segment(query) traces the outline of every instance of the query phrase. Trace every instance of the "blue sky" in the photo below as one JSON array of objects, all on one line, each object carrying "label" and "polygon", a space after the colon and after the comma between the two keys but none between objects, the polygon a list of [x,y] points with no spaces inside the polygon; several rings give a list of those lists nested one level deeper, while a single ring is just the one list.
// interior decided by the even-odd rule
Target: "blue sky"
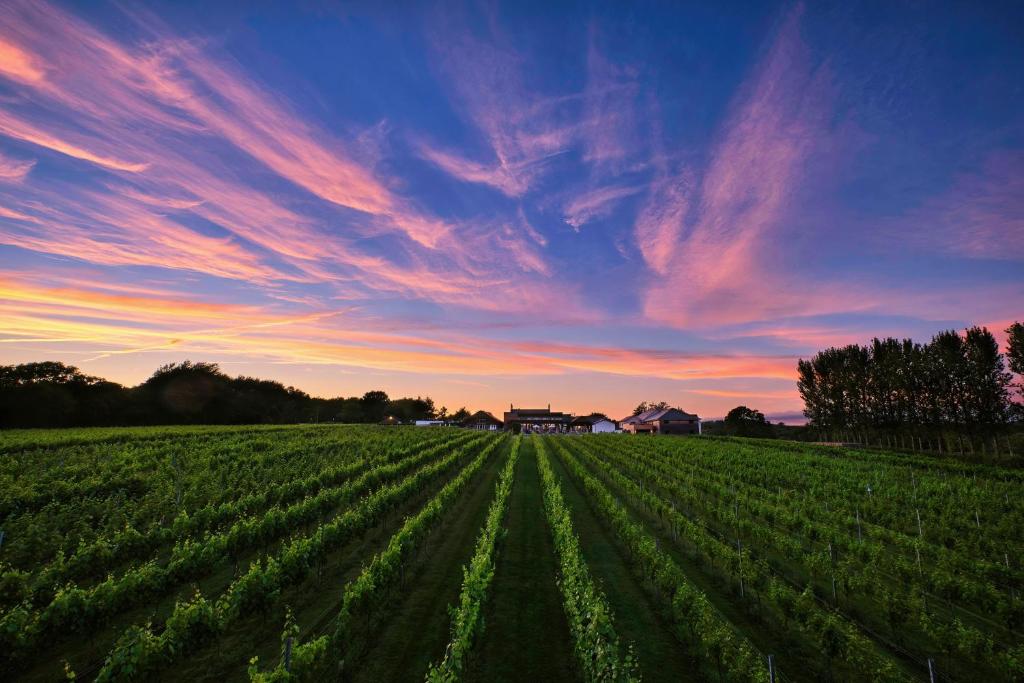
[{"label": "blue sky", "polygon": [[925,338],[942,329],[983,323],[999,331],[1022,313],[1024,244],[1024,7],[1010,3],[625,4],[475,3],[325,4],[257,3],[56,4],[11,2],[0,8],[0,327],[7,362],[57,358],[126,383],[140,382],[159,363],[188,359],[221,362],[227,371],[271,377],[320,395],[357,394],[378,386],[394,394],[430,394],[441,404],[499,410],[509,402],[625,414],[640,400],[666,400],[711,418],[742,402],[788,420],[801,409],[794,382],[796,359],[823,347],[890,335]]}]

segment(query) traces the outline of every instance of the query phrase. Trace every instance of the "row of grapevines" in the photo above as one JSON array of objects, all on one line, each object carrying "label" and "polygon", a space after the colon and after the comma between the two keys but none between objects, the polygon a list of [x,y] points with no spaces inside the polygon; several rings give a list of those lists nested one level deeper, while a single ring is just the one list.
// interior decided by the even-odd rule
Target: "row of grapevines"
[{"label": "row of grapevines", "polygon": [[[245,574],[236,579],[216,601],[212,602],[200,596],[188,603],[177,604],[162,634],[156,635],[150,626],[132,627],[121,637],[108,657],[98,677],[98,681],[131,680],[143,674],[171,664],[185,653],[188,644],[200,639],[206,642],[224,633],[242,616],[265,611],[279,600],[282,589],[302,582],[328,554],[373,526],[403,501],[429,483],[441,477],[465,457],[478,442],[473,442],[395,483],[381,488],[357,505],[331,521],[320,525],[312,534],[295,537],[275,555],[253,563]],[[179,628],[171,629],[170,624],[177,624]]]},{"label": "row of grapevines", "polygon": [[[821,509],[823,501],[834,502],[836,509],[844,509],[852,519],[856,512],[876,525],[901,536],[915,538],[923,531],[923,539],[936,549],[955,550],[967,558],[990,558],[1001,562],[1007,552],[1019,556],[1024,550],[1024,540],[1018,531],[1024,524],[1024,508],[1017,493],[1020,483],[1008,470],[1001,469],[980,477],[959,475],[944,469],[936,470],[826,456],[819,453],[782,450],[772,444],[753,445],[702,439],[699,444],[683,444],[673,449],[723,469],[755,486],[774,487],[784,488],[791,499],[798,498],[808,510]],[[918,514],[924,523],[918,526]]]},{"label": "row of grapevines", "polygon": [[[866,619],[864,606],[877,601],[880,608],[876,613],[885,615],[892,629],[915,629],[927,645],[925,650],[918,650],[916,659],[923,665],[929,654],[941,652],[957,654],[959,659],[984,668],[994,667],[1012,677],[1018,672],[1022,647],[998,643],[988,634],[956,617],[939,618],[922,591],[922,577],[935,572],[901,571],[899,577],[886,574],[878,561],[855,561],[853,553],[846,555],[846,560],[837,562],[834,555],[823,548],[818,552],[808,551],[804,544],[752,518],[738,519],[739,506],[707,500],[694,492],[712,490],[715,484],[702,480],[681,486],[646,464],[642,456],[624,457],[605,451],[603,457],[629,473],[640,475],[671,495],[674,503],[670,512],[664,505],[651,505],[649,491],[644,499],[648,509],[660,514],[676,529],[676,505],[683,501],[687,507],[700,510],[704,517],[694,522],[719,538],[716,556],[733,576],[739,577],[741,572],[752,587],[764,587],[769,573],[794,586],[797,580],[785,576],[781,568],[773,566],[771,554],[780,555],[787,561],[787,568],[795,567],[820,580],[832,576],[845,591],[856,590],[859,617],[842,616],[861,627]],[[721,526],[730,525],[745,542],[743,566],[731,558],[738,557],[725,538],[708,524],[708,518]],[[768,590],[780,604],[795,606],[802,596],[782,583]],[[836,536],[835,547],[856,543],[843,536]],[[758,546],[763,550],[759,555],[754,552]]]},{"label": "row of grapevines", "polygon": [[[842,470],[834,458],[819,457],[795,466],[823,470],[835,481],[846,482],[844,486],[832,487],[832,494],[818,488],[777,490],[767,482],[775,483],[795,465],[788,462],[785,453],[762,448],[756,461],[742,457],[742,451],[731,455],[719,441],[672,444],[655,440],[646,444],[627,444],[620,446],[634,453],[644,453],[670,463],[675,467],[702,478],[712,477],[724,486],[735,491],[730,496],[768,501],[776,506],[778,521],[796,533],[813,537],[814,530],[808,526],[820,520],[845,530],[845,538],[873,539],[903,559],[892,558],[894,564],[916,567],[918,555],[925,564],[931,564],[961,575],[977,576],[980,581],[999,583],[1018,583],[1024,576],[1018,570],[1007,567],[1002,553],[998,563],[988,560],[978,552],[966,552],[931,542],[915,533],[911,534],[889,528],[869,517],[871,500],[877,492],[866,498],[860,493],[864,488]],[[903,517],[916,519],[915,508],[904,510]]]},{"label": "row of grapevines", "polygon": [[359,576],[345,586],[341,608],[334,621],[332,633],[295,646],[292,650],[294,655],[288,667],[282,662],[270,672],[260,672],[258,658],[254,657],[250,662],[249,674],[252,681],[315,681],[336,677],[339,672],[329,672],[328,654],[341,665],[356,658],[367,636],[366,625],[383,604],[390,591],[402,576],[409,557],[419,546],[488,458],[505,441],[502,437],[490,441],[489,445],[455,477],[450,480],[415,516],[406,519],[405,523],[390,539],[387,547],[373,558]]},{"label": "row of grapevines", "polygon": [[81,588],[70,584],[57,590],[52,601],[41,610],[33,610],[30,605],[20,605],[8,611],[0,620],[0,637],[6,637],[4,652],[7,658],[19,659],[30,654],[48,639],[101,626],[113,616],[129,608],[152,601],[185,581],[201,577],[231,557],[237,558],[246,549],[264,545],[310,523],[381,484],[396,479],[433,458],[435,453],[428,451],[368,471],[358,478],[338,488],[324,491],[287,508],[273,508],[261,517],[245,517],[222,533],[208,536],[198,541],[188,539],[174,546],[169,562],[162,566],[150,561],[130,570],[118,578],[112,577],[90,588]]},{"label": "row of grapevines", "polygon": [[768,675],[764,660],[753,645],[732,626],[713,606],[705,594],[691,583],[676,563],[660,548],[656,539],[645,529],[631,518],[629,514],[601,482],[591,475],[569,454],[560,441],[555,441],[554,445],[562,460],[581,483],[599,513],[609,525],[637,563],[640,573],[655,585],[671,607],[671,616],[699,654],[714,662],[716,666],[729,680],[746,681],[765,681]]},{"label": "row of grapevines", "polygon": [[[75,554],[66,559],[59,555],[56,561],[41,569],[30,581],[28,573],[11,570],[0,573],[0,584],[5,587],[0,593],[0,606],[25,601],[37,605],[52,599],[59,586],[68,582],[100,574],[130,559],[136,560],[170,543],[197,539],[205,532],[219,528],[226,522],[238,520],[248,513],[274,514],[272,506],[286,505],[316,491],[318,503],[306,506],[305,510],[320,509],[336,495],[339,485],[366,470],[369,461],[362,458],[344,466],[325,470],[306,478],[288,482],[279,487],[242,497],[231,503],[212,504],[190,513],[182,511],[169,526],[154,527],[144,534],[129,526],[112,538],[101,538],[90,544],[81,544]],[[430,457],[451,446],[468,440],[469,435],[461,434],[458,438],[439,443],[423,442],[394,454],[402,458],[421,450],[420,457]],[[284,510],[283,522],[289,527],[303,507],[290,506]],[[247,540],[239,537],[245,528],[251,535],[253,527],[245,526],[227,546],[237,547]]]},{"label": "row of grapevines", "polygon": [[[776,607],[771,613],[775,626],[784,630],[791,624],[831,661],[841,660],[858,672],[871,672],[875,680],[897,681],[907,679],[889,657],[878,651],[874,644],[838,613],[825,609],[810,594],[805,595],[773,572],[765,562],[760,562],[751,557],[749,548],[738,550],[710,531],[706,525],[692,521],[649,490],[636,485],[633,480],[608,467],[605,461],[591,455],[590,462],[623,493],[674,528],[679,538],[697,550],[712,567],[716,566],[738,581],[744,581],[748,590],[758,590],[763,598]],[[603,484],[589,473],[573,456],[563,449],[567,464],[593,494],[614,501]],[[646,568],[653,574],[657,575],[656,558],[652,558]],[[630,521],[623,509],[621,519],[624,526],[640,526]],[[655,554],[661,554],[669,564],[681,572],[654,544]]]},{"label": "row of grapevines", "polygon": [[[820,522],[795,513],[779,502],[764,500],[747,489],[733,490],[714,476],[701,477],[696,484],[685,484],[676,476],[677,465],[634,452],[629,457],[619,456],[607,449],[603,452],[624,467],[644,476],[647,470],[657,471],[677,505],[681,502],[691,509],[699,510],[721,527],[729,526],[748,543],[753,542],[784,556],[790,564],[820,578],[834,574],[841,587],[867,595],[880,586],[886,586],[885,595],[887,602],[904,605],[891,616],[905,619],[917,612],[930,611],[924,607],[931,599],[931,608],[943,600],[952,611],[996,627],[1000,625],[975,612],[980,608],[990,614],[1001,616],[1011,631],[1024,623],[1024,603],[986,580],[961,572],[950,571],[950,567],[929,562],[915,563],[911,558],[891,553],[873,537],[858,539],[829,522]],[[799,530],[800,536],[774,523],[787,518]],[[962,639],[963,643],[980,641],[976,637]],[[739,516],[741,509],[749,515]]]},{"label": "row of grapevines", "polygon": [[464,569],[464,578],[458,606],[452,612],[451,638],[441,661],[431,666],[426,676],[427,680],[435,682],[448,682],[460,680],[464,665],[464,661],[471,649],[477,634],[482,627],[482,611],[494,574],[494,561],[498,540],[503,530],[503,523],[514,481],[521,439],[517,437],[512,446],[512,451],[500,477],[493,500],[470,562]]},{"label": "row of grapevines", "polygon": [[[327,452],[341,447],[343,460],[356,456],[375,440],[351,427],[316,431],[296,427],[269,439],[261,433],[182,437],[174,442],[125,443],[103,452],[76,446],[43,456],[11,480],[0,476],[0,500],[10,501],[28,496],[44,503],[39,509],[22,509],[17,506],[0,516],[0,527],[4,532],[3,558],[10,566],[29,573],[36,573],[62,552],[67,558],[78,546],[114,536],[129,526],[143,534],[166,525],[183,510],[191,511],[210,503],[231,502],[250,493],[265,491],[279,481],[324,468],[324,464],[338,462],[337,454]],[[385,448],[421,435],[400,430],[380,437],[376,443]],[[73,479],[75,470],[87,472],[83,478]]]},{"label": "row of grapevines", "polygon": [[612,610],[606,598],[591,576],[573,528],[570,512],[564,501],[561,490],[550,464],[544,441],[537,439],[536,443],[536,455],[541,476],[545,513],[552,535],[558,559],[560,577],[559,587],[563,597],[563,605],[573,638],[576,658],[587,681],[634,681],[640,678],[638,666],[630,650],[625,657],[620,656],[619,640],[614,628]]}]

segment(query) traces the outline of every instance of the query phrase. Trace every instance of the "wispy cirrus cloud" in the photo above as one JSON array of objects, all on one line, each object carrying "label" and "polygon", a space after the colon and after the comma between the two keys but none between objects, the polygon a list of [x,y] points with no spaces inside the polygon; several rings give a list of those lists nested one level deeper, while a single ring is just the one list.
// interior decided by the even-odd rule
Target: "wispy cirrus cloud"
[{"label": "wispy cirrus cloud", "polygon": [[583,145],[583,160],[597,167],[599,172],[613,171],[636,158],[641,147],[638,131],[639,118],[636,103],[641,91],[637,68],[627,65],[617,64],[607,58],[599,46],[601,35],[595,23],[590,24],[587,57],[587,78],[583,96],[583,124],[580,131]]},{"label": "wispy cirrus cloud", "polygon": [[0,71],[4,76],[24,82],[35,83],[45,79],[45,72],[35,61],[31,56],[12,43],[0,39]]},{"label": "wispy cirrus cloud", "polygon": [[[787,312],[802,313],[807,305],[800,284],[794,284],[788,273],[778,271],[766,254],[779,253],[778,240],[794,194],[800,186],[808,159],[828,138],[830,109],[828,66],[815,65],[800,35],[801,6],[786,16],[760,64],[743,84],[697,187],[691,193],[685,180],[665,180],[667,191],[654,194],[638,224],[639,244],[653,270],[665,278],[653,285],[644,310],[654,319],[675,324],[738,322]],[[758,294],[770,283],[772,302]],[[665,296],[669,292],[686,292],[684,297]]]},{"label": "wispy cirrus cloud", "polygon": [[0,152],[0,182],[19,182],[24,179],[35,165],[35,160],[27,160],[15,159]]},{"label": "wispy cirrus cloud", "polygon": [[[0,134],[22,141],[77,159],[93,163],[109,170],[133,172],[134,173],[144,171],[149,167],[148,163],[123,160],[106,153],[88,149],[90,142],[75,142],[44,131],[24,120],[5,112],[0,111]],[[93,141],[92,144],[103,145],[100,141]]]},{"label": "wispy cirrus cloud", "polygon": [[[180,37],[153,16],[139,11],[129,15],[140,36],[134,42],[115,40],[67,11],[38,3],[12,3],[0,13],[0,31],[7,53],[17,57],[5,74],[16,82],[19,96],[13,107],[0,112],[0,135],[92,164],[110,176],[102,184],[32,183],[5,198],[5,217],[35,224],[0,226],[0,240],[15,246],[110,265],[148,265],[258,282],[316,280],[333,283],[348,296],[375,290],[444,301],[457,298],[468,307],[494,299],[486,289],[504,284],[517,272],[551,273],[537,241],[517,231],[498,229],[486,250],[469,250],[476,227],[440,219],[390,189],[394,182],[379,178],[360,145],[341,141],[266,91],[227,56],[216,57],[207,42]],[[267,188],[269,175],[293,184],[324,203],[312,216],[308,200]],[[374,251],[368,241],[396,234],[406,239],[391,242],[386,252]],[[27,167],[10,163],[8,176],[24,178]]]},{"label": "wispy cirrus cloud", "polygon": [[671,266],[679,267],[677,260],[686,220],[690,215],[693,175],[689,170],[685,169],[676,174],[664,169],[652,182],[644,202],[636,218],[634,229],[636,244],[649,268],[662,277],[667,275]]},{"label": "wispy cirrus cloud", "polygon": [[[174,347],[184,353],[214,353],[220,356],[257,355],[266,359],[339,364],[376,369],[426,373],[450,371],[466,375],[489,376],[496,374],[553,375],[584,371],[629,376],[645,376],[656,370],[671,379],[694,380],[743,376],[772,378],[792,375],[792,358],[769,356],[685,353],[673,350],[642,349],[536,341],[507,341],[499,345],[491,339],[443,330],[434,335],[380,330],[366,317],[351,317],[346,324],[337,324],[338,316],[358,316],[355,312],[319,310],[296,314],[273,313],[260,306],[227,304],[178,297],[106,292],[83,286],[44,287],[10,276],[0,276],[0,325],[5,331],[0,344],[64,343],[100,358],[112,354],[138,353]],[[129,327],[118,322],[128,314],[135,320]]]},{"label": "wispy cirrus cloud", "polygon": [[467,182],[489,185],[512,197],[519,197],[527,192],[544,170],[547,161],[567,150],[578,134],[579,123],[564,106],[576,96],[539,93],[527,84],[528,58],[517,50],[493,21],[482,22],[485,28],[475,29],[463,18],[449,15],[435,29],[432,44],[439,61],[439,67],[451,89],[457,108],[464,118],[478,130],[487,146],[487,158],[474,159],[423,143],[419,145],[422,156],[453,176]]},{"label": "wispy cirrus cloud", "polygon": [[1003,150],[989,155],[980,167],[957,175],[947,190],[929,198],[900,217],[886,221],[886,241],[890,244],[909,245],[914,248],[949,253],[964,257],[1000,260],[1024,260],[1024,152]]},{"label": "wispy cirrus cloud", "polygon": [[620,200],[634,195],[642,191],[642,186],[635,184],[631,185],[614,185],[601,187],[573,196],[565,205],[563,209],[565,222],[578,231],[584,224],[608,215]]}]

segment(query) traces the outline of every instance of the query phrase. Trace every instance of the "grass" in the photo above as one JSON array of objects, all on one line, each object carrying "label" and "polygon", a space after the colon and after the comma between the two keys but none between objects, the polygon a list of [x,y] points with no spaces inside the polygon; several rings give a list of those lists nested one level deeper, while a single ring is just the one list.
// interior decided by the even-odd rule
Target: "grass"
[{"label": "grass", "polygon": [[540,478],[532,440],[524,439],[509,504],[506,527],[507,534],[499,551],[491,598],[484,614],[485,630],[467,678],[473,681],[500,683],[506,681],[566,681],[575,679],[571,637],[556,582],[557,565],[554,548],[544,517]]}]

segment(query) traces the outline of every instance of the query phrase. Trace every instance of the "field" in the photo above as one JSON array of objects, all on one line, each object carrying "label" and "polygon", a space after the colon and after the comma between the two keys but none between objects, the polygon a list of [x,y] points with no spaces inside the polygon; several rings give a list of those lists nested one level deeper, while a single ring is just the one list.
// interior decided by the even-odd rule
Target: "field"
[{"label": "field", "polygon": [[833,449],[776,441],[619,435],[522,437],[454,428],[311,426],[12,431],[0,434],[0,674],[2,680],[258,680],[445,681],[580,680],[895,681],[1024,679],[1024,552],[1024,472],[937,459]]}]

